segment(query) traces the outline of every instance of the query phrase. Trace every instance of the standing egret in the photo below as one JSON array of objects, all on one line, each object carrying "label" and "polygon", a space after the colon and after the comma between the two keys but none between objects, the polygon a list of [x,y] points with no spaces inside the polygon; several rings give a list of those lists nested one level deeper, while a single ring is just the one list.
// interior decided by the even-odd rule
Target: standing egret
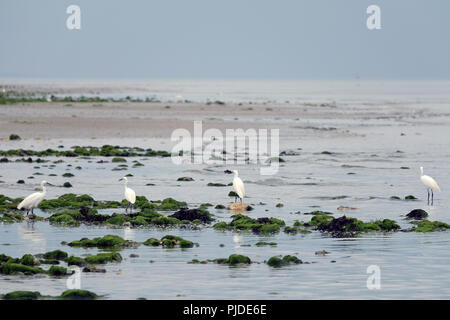
[{"label": "standing egret", "polygon": [[118,180],[120,181],[124,180],[125,189],[124,192],[125,198],[129,203],[126,208],[126,214],[129,207],[131,213],[133,208],[136,200],[136,196],[135,191],[130,188],[127,185],[128,181],[129,180],[125,177],[122,178]]},{"label": "standing egret", "polygon": [[[243,181],[239,178],[237,170],[233,170],[234,175],[233,184],[234,189],[236,193],[240,199],[241,204],[245,195],[245,190]],[[235,203],[236,201],[236,195],[235,197]]]},{"label": "standing egret", "polygon": [[53,185],[49,183],[44,180],[44,181],[41,182],[41,187],[42,191],[33,193],[25,198],[18,206],[17,209],[21,210],[22,208],[27,210],[27,216],[30,210],[33,215],[33,210],[34,208],[38,207],[38,206],[42,201],[45,197],[46,193],[46,189],[45,187],[46,185],[53,186]]},{"label": "standing egret", "polygon": [[432,198],[431,203],[432,206],[433,204],[434,196],[434,192],[432,191],[441,191],[440,188],[435,180],[431,177],[427,175],[424,175],[423,171],[423,167],[420,167],[420,175],[421,173],[420,179],[423,184],[427,187],[428,201],[428,205],[430,202],[430,189],[431,191]]}]

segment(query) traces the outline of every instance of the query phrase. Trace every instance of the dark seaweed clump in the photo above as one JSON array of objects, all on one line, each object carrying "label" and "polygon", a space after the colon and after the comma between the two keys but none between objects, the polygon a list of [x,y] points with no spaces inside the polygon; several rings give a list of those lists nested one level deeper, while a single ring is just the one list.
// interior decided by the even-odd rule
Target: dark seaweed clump
[{"label": "dark seaweed clump", "polygon": [[326,215],[319,215],[313,217],[310,222],[304,223],[304,226],[312,227],[320,231],[329,233],[333,237],[341,238],[344,237],[353,237],[360,233],[366,232],[377,231],[385,232],[398,230],[401,227],[394,221],[389,219],[379,220],[372,222],[364,222],[354,218],[344,216],[336,218]]},{"label": "dark seaweed clump", "polygon": [[85,147],[79,146],[74,146],[69,150],[59,150],[49,149],[37,151],[26,149],[20,149],[0,150],[0,156],[7,157],[44,157],[48,156],[65,157],[74,157],[87,156],[91,157],[95,156],[110,157],[136,157],[140,156],[147,157],[170,157],[171,153],[164,151],[150,149],[152,148],[145,149],[137,147],[127,147],[107,145],[103,145],[102,147],[95,147],[89,146]]}]

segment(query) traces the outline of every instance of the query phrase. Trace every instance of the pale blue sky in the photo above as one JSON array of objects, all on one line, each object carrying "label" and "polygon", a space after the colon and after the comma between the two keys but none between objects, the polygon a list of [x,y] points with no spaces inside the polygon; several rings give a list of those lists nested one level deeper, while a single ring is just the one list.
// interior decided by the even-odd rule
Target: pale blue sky
[{"label": "pale blue sky", "polygon": [[[151,1],[75,0],[0,0],[0,77],[113,78],[352,78],[359,75],[362,79],[385,78],[450,78],[450,0],[308,0],[155,0]],[[366,7],[371,4],[378,4],[381,8],[382,30],[370,31],[366,28]],[[71,31],[66,28],[66,7],[74,3],[81,7],[81,31]]]}]

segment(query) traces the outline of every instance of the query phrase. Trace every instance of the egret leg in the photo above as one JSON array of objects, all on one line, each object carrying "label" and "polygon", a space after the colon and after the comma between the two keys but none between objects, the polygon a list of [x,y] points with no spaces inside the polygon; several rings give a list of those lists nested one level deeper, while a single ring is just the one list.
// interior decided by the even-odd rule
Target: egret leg
[{"label": "egret leg", "polygon": [[430,202],[430,196],[429,189],[427,189],[428,200],[427,203],[429,206]]},{"label": "egret leg", "polygon": [[134,205],[134,204],[131,203],[130,206],[130,212],[132,213]]},{"label": "egret leg", "polygon": [[433,205],[434,201],[434,194],[433,190],[431,190],[432,196],[431,205]]},{"label": "egret leg", "polygon": [[237,201],[237,196],[235,194],[235,204]]},{"label": "egret leg", "polygon": [[29,211],[28,209],[26,214],[28,217]]},{"label": "egret leg", "polygon": [[31,214],[34,214],[33,210],[34,208],[31,209]]}]

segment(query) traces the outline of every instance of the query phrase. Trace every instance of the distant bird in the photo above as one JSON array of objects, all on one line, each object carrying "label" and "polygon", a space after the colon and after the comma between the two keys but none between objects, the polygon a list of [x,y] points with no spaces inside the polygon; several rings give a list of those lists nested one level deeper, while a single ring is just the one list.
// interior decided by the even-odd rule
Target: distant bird
[{"label": "distant bird", "polygon": [[[240,199],[241,204],[245,195],[245,190],[243,181],[239,178],[237,170],[233,170],[234,175],[233,184],[234,189],[236,193]],[[236,195],[235,197],[235,203],[236,201]]]},{"label": "distant bird", "polygon": [[428,205],[430,202],[430,189],[431,191],[431,205],[433,205],[434,195],[434,191],[441,191],[440,188],[435,180],[431,177],[427,175],[424,175],[423,171],[423,167],[420,167],[420,172],[421,176],[420,179],[423,184],[427,187],[428,201]]},{"label": "distant bird", "polygon": [[38,206],[42,201],[45,197],[46,193],[46,189],[45,187],[46,185],[53,186],[53,185],[49,183],[44,180],[44,181],[41,182],[41,187],[42,191],[33,193],[25,198],[18,206],[17,209],[22,210],[20,209],[25,209],[27,210],[27,214],[28,216],[30,209],[32,214],[34,214],[33,211],[34,208],[38,207]]},{"label": "distant bird", "polygon": [[118,180],[120,181],[124,180],[125,181],[124,186],[125,184],[125,188],[124,192],[125,198],[129,203],[126,208],[126,214],[129,208],[131,213],[133,208],[136,200],[136,196],[135,191],[130,188],[127,185],[128,181],[129,180],[125,177],[122,178]]}]

